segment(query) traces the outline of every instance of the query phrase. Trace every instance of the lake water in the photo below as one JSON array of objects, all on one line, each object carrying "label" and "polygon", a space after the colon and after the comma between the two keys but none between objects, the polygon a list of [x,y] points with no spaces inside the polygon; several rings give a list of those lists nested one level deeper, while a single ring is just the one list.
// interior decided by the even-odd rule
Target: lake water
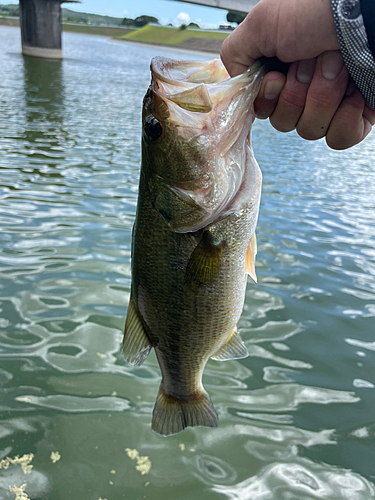
[{"label": "lake water", "polygon": [[[360,145],[345,152],[331,152],[322,141],[309,144],[294,134],[280,135],[265,122],[254,123],[253,148],[265,178],[258,230],[258,285],[249,280],[244,311],[238,327],[251,355],[246,360],[222,362],[209,361],[203,381],[219,413],[220,425],[217,429],[195,428],[165,439],[150,431],[151,415],[161,375],[153,352],[141,368],[126,366],[120,349],[130,289],[130,236],[135,213],[140,160],[140,118],[142,97],[149,83],[149,61],[154,55],[201,59],[206,57],[116,42],[103,38],[65,33],[63,62],[21,57],[19,29],[1,27],[0,32],[0,392],[0,500],[14,500],[17,494],[8,487],[21,486],[31,499],[57,500],[160,500],[375,500],[375,133]],[[21,466],[1,460],[33,453],[31,473],[25,475]],[[152,467],[146,474],[141,461],[128,456],[127,448],[149,458]],[[61,458],[54,462],[50,453],[58,452]]]}]

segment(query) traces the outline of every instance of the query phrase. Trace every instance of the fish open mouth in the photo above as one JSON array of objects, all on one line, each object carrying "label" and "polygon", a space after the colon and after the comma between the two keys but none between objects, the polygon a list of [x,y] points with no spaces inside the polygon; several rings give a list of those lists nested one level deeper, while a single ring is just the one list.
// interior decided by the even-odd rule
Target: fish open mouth
[{"label": "fish open mouth", "polygon": [[201,228],[238,207],[238,199],[242,197],[245,184],[249,190],[248,171],[255,159],[252,154],[250,137],[251,127],[255,117],[253,103],[259,91],[263,76],[266,71],[265,66],[257,62],[241,75],[232,79],[219,59],[206,62],[179,61],[158,57],[153,59],[151,64],[153,92],[168,106],[168,124],[185,143],[189,143],[207,152],[207,164],[200,178],[187,182],[175,183],[169,187],[176,194],[192,205],[199,206],[205,214],[196,225],[174,229],[182,232],[193,231]]},{"label": "fish open mouth", "polygon": [[[206,114],[212,123],[219,122],[223,111],[226,111],[227,121],[221,120],[220,124],[224,127],[228,125],[228,119],[238,124],[241,119],[240,114],[246,114],[246,105],[257,95],[260,85],[254,85],[253,82],[259,80],[259,75],[265,73],[265,67],[259,62],[254,63],[250,68],[241,75],[231,79],[224,66],[219,59],[203,62],[174,60],[156,56],[151,62],[152,82],[154,92],[164,99],[172,109],[172,113],[176,111],[170,103],[174,103],[180,108],[187,111]],[[236,112],[235,108],[241,108],[244,113]],[[204,128],[202,132],[208,130]]]},{"label": "fish open mouth", "polygon": [[[220,132],[219,128],[226,128],[226,135],[232,135],[228,129],[231,124],[236,124],[236,131],[243,126],[247,113],[250,109],[250,104],[255,98],[259,90],[261,82],[259,76],[264,74],[265,70],[261,63],[257,62],[241,75],[234,78],[230,77],[221,61],[217,59],[205,62],[180,61],[160,57],[156,57],[151,61],[152,83],[154,92],[167,103],[171,116],[170,121],[175,124],[184,124],[186,115],[183,111],[197,113],[196,119],[201,122],[204,117],[206,125],[201,128],[201,133],[208,133],[213,126],[216,134]],[[259,82],[258,86],[253,84]]]}]

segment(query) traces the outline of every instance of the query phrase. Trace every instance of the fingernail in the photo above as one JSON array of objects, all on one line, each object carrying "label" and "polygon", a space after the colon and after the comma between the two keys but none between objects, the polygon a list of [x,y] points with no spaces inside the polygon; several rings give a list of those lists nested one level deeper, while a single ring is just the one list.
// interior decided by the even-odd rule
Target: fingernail
[{"label": "fingernail", "polygon": [[312,80],[314,73],[316,60],[314,59],[310,59],[308,60],[301,60],[298,64],[296,76],[298,81],[302,83],[310,83]]},{"label": "fingernail", "polygon": [[276,80],[272,80],[267,82],[266,81],[264,92],[264,98],[267,100],[272,100],[276,99],[279,95],[284,85],[282,82]]},{"label": "fingernail", "polygon": [[328,51],[323,54],[321,64],[321,68],[323,76],[328,80],[333,80],[338,77],[342,69],[344,64],[343,59],[339,51]]}]

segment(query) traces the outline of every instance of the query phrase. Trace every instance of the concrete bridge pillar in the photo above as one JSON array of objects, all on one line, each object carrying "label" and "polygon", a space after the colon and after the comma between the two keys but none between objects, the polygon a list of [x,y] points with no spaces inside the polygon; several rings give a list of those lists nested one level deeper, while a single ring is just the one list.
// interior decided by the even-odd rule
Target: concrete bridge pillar
[{"label": "concrete bridge pillar", "polygon": [[20,10],[20,19],[22,46],[22,53],[26,55],[45,58],[62,59],[61,36],[62,27],[61,22],[61,0],[19,0]]}]

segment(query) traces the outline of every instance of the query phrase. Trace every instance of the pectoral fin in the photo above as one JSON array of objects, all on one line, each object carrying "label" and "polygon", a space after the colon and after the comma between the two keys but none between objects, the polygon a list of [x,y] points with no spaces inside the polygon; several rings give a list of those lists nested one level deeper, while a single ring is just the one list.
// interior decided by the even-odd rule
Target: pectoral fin
[{"label": "pectoral fin", "polygon": [[255,271],[255,259],[257,252],[257,244],[255,232],[253,236],[252,239],[251,239],[247,250],[245,262],[245,272],[251,276],[253,280],[257,283],[257,277]]},{"label": "pectoral fin", "polygon": [[126,319],[124,336],[122,348],[125,359],[130,363],[136,366],[140,366],[147,357],[152,347],[143,325],[138,311],[131,294],[130,297],[128,311]]},{"label": "pectoral fin", "polygon": [[202,239],[193,252],[187,265],[185,276],[185,283],[190,283],[197,282],[204,285],[212,284],[219,274],[221,265],[223,242],[215,243],[210,233],[207,231],[203,233]]},{"label": "pectoral fin", "polygon": [[212,359],[222,361],[224,360],[239,359],[247,357],[249,353],[238,332],[236,327],[232,332],[227,340],[224,344],[211,358]]}]

